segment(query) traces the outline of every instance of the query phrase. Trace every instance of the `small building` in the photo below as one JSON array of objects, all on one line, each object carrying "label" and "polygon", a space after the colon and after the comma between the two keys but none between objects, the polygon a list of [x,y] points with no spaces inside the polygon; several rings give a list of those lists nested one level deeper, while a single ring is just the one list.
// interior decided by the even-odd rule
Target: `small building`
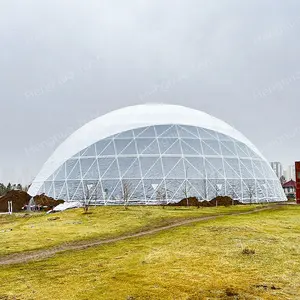
[{"label": "small building", "polygon": [[295,197],[296,189],[296,182],[293,180],[291,180],[287,182],[282,185],[283,188],[285,193],[288,197],[289,198]]}]

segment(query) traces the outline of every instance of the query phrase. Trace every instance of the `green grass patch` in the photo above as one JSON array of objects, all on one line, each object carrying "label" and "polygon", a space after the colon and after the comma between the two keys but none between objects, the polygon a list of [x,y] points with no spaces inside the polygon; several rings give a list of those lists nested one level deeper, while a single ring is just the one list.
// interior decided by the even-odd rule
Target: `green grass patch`
[{"label": "green grass patch", "polygon": [[[157,234],[136,239],[130,239],[111,244],[91,248],[87,250],[62,253],[46,260],[22,265],[0,267],[0,299],[80,299],[222,299],[300,299],[299,279],[300,267],[300,249],[299,245],[300,221],[300,207],[290,206],[275,210],[237,216],[228,216],[171,229]],[[249,254],[243,253],[244,249],[254,250]],[[184,215],[188,210],[180,210]],[[179,217],[174,210],[175,218]]]},{"label": "green grass patch", "polygon": [[255,209],[255,205],[248,206],[216,207],[212,208],[178,207],[167,207],[163,209],[160,207],[140,206],[133,206],[126,210],[122,207],[91,207],[88,214],[84,214],[82,209],[76,209],[54,214],[47,215],[44,213],[25,215],[27,214],[0,215],[0,256],[25,251],[41,249],[65,243],[94,239],[100,239],[109,238],[161,226],[166,225],[181,219],[200,217],[202,216],[250,210]]}]

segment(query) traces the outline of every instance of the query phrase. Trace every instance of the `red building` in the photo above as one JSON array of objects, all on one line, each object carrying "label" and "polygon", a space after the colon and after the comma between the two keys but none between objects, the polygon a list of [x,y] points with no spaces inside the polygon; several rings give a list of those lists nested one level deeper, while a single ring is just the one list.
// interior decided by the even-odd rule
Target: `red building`
[{"label": "red building", "polygon": [[296,200],[299,205],[300,203],[300,162],[298,161],[299,162],[295,162],[296,184]]}]

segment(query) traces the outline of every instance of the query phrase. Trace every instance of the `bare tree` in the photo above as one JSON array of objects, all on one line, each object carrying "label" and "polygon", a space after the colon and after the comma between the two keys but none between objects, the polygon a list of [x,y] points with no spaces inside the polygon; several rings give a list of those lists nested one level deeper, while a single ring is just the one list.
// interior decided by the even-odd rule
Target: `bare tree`
[{"label": "bare tree", "polygon": [[219,184],[218,185],[217,180],[214,185],[215,190],[215,194],[216,198],[218,196],[220,196],[220,192],[222,187],[221,186],[220,188],[221,184]]},{"label": "bare tree", "polygon": [[236,188],[235,184],[230,184],[229,190],[229,194],[232,199],[232,205],[234,205],[234,199],[238,198],[238,196],[236,192]]},{"label": "bare tree", "polygon": [[282,184],[286,183],[286,179],[284,175],[283,174],[280,178],[281,185],[284,185]]},{"label": "bare tree", "polygon": [[183,184],[182,191],[183,194],[187,202],[187,206],[189,206],[189,197],[191,196],[190,193],[190,192],[192,188],[193,187],[189,184],[187,179],[185,179]]},{"label": "bare tree", "polygon": [[[216,197],[220,196],[220,192],[222,188],[222,184],[220,184],[216,181],[218,180],[215,180],[214,185],[215,193],[215,197]],[[218,206],[218,199],[216,199],[216,206]]]},{"label": "bare tree", "polygon": [[156,198],[164,210],[166,203],[167,205],[167,190],[162,186],[160,186],[156,191]]},{"label": "bare tree", "polygon": [[203,181],[203,196],[204,200],[208,200],[208,191],[207,178],[204,178]]},{"label": "bare tree", "polygon": [[187,206],[189,206],[189,198],[191,195],[190,196],[190,192],[192,188],[193,187],[189,184],[188,179],[188,173],[189,167],[186,166],[185,169],[185,178],[182,189],[182,192],[187,202]]},{"label": "bare tree", "polygon": [[83,200],[83,205],[84,213],[87,213],[88,212],[91,201],[91,198],[90,193],[91,189],[93,186],[93,184],[88,184],[88,183],[84,181],[85,197],[84,202]]},{"label": "bare tree", "polygon": [[247,182],[246,185],[248,192],[250,202],[250,206],[252,204],[253,196],[255,196],[256,191],[255,184],[251,182]]},{"label": "bare tree", "polygon": [[130,197],[132,193],[133,187],[131,182],[127,180],[122,180],[122,198],[124,202],[124,207],[126,211],[128,208],[128,203],[130,199]]}]

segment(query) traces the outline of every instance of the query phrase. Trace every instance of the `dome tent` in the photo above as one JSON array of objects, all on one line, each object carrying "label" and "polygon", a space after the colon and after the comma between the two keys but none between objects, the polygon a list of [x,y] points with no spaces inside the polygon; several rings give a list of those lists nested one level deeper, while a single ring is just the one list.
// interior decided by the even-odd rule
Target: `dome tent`
[{"label": "dome tent", "polygon": [[64,142],[57,149],[44,165],[29,189],[30,194],[44,193],[55,198],[60,198],[70,201],[92,200],[99,204],[119,204],[125,196],[133,204],[155,204],[162,200],[169,202],[176,202],[187,196],[194,196],[200,199],[210,199],[218,195],[229,195],[233,198],[245,202],[285,201],[286,199],[278,179],[266,160],[254,145],[238,131],[226,123],[203,112],[182,106],[161,104],[146,104],[123,108],[112,112],[91,121],[76,131]]}]

